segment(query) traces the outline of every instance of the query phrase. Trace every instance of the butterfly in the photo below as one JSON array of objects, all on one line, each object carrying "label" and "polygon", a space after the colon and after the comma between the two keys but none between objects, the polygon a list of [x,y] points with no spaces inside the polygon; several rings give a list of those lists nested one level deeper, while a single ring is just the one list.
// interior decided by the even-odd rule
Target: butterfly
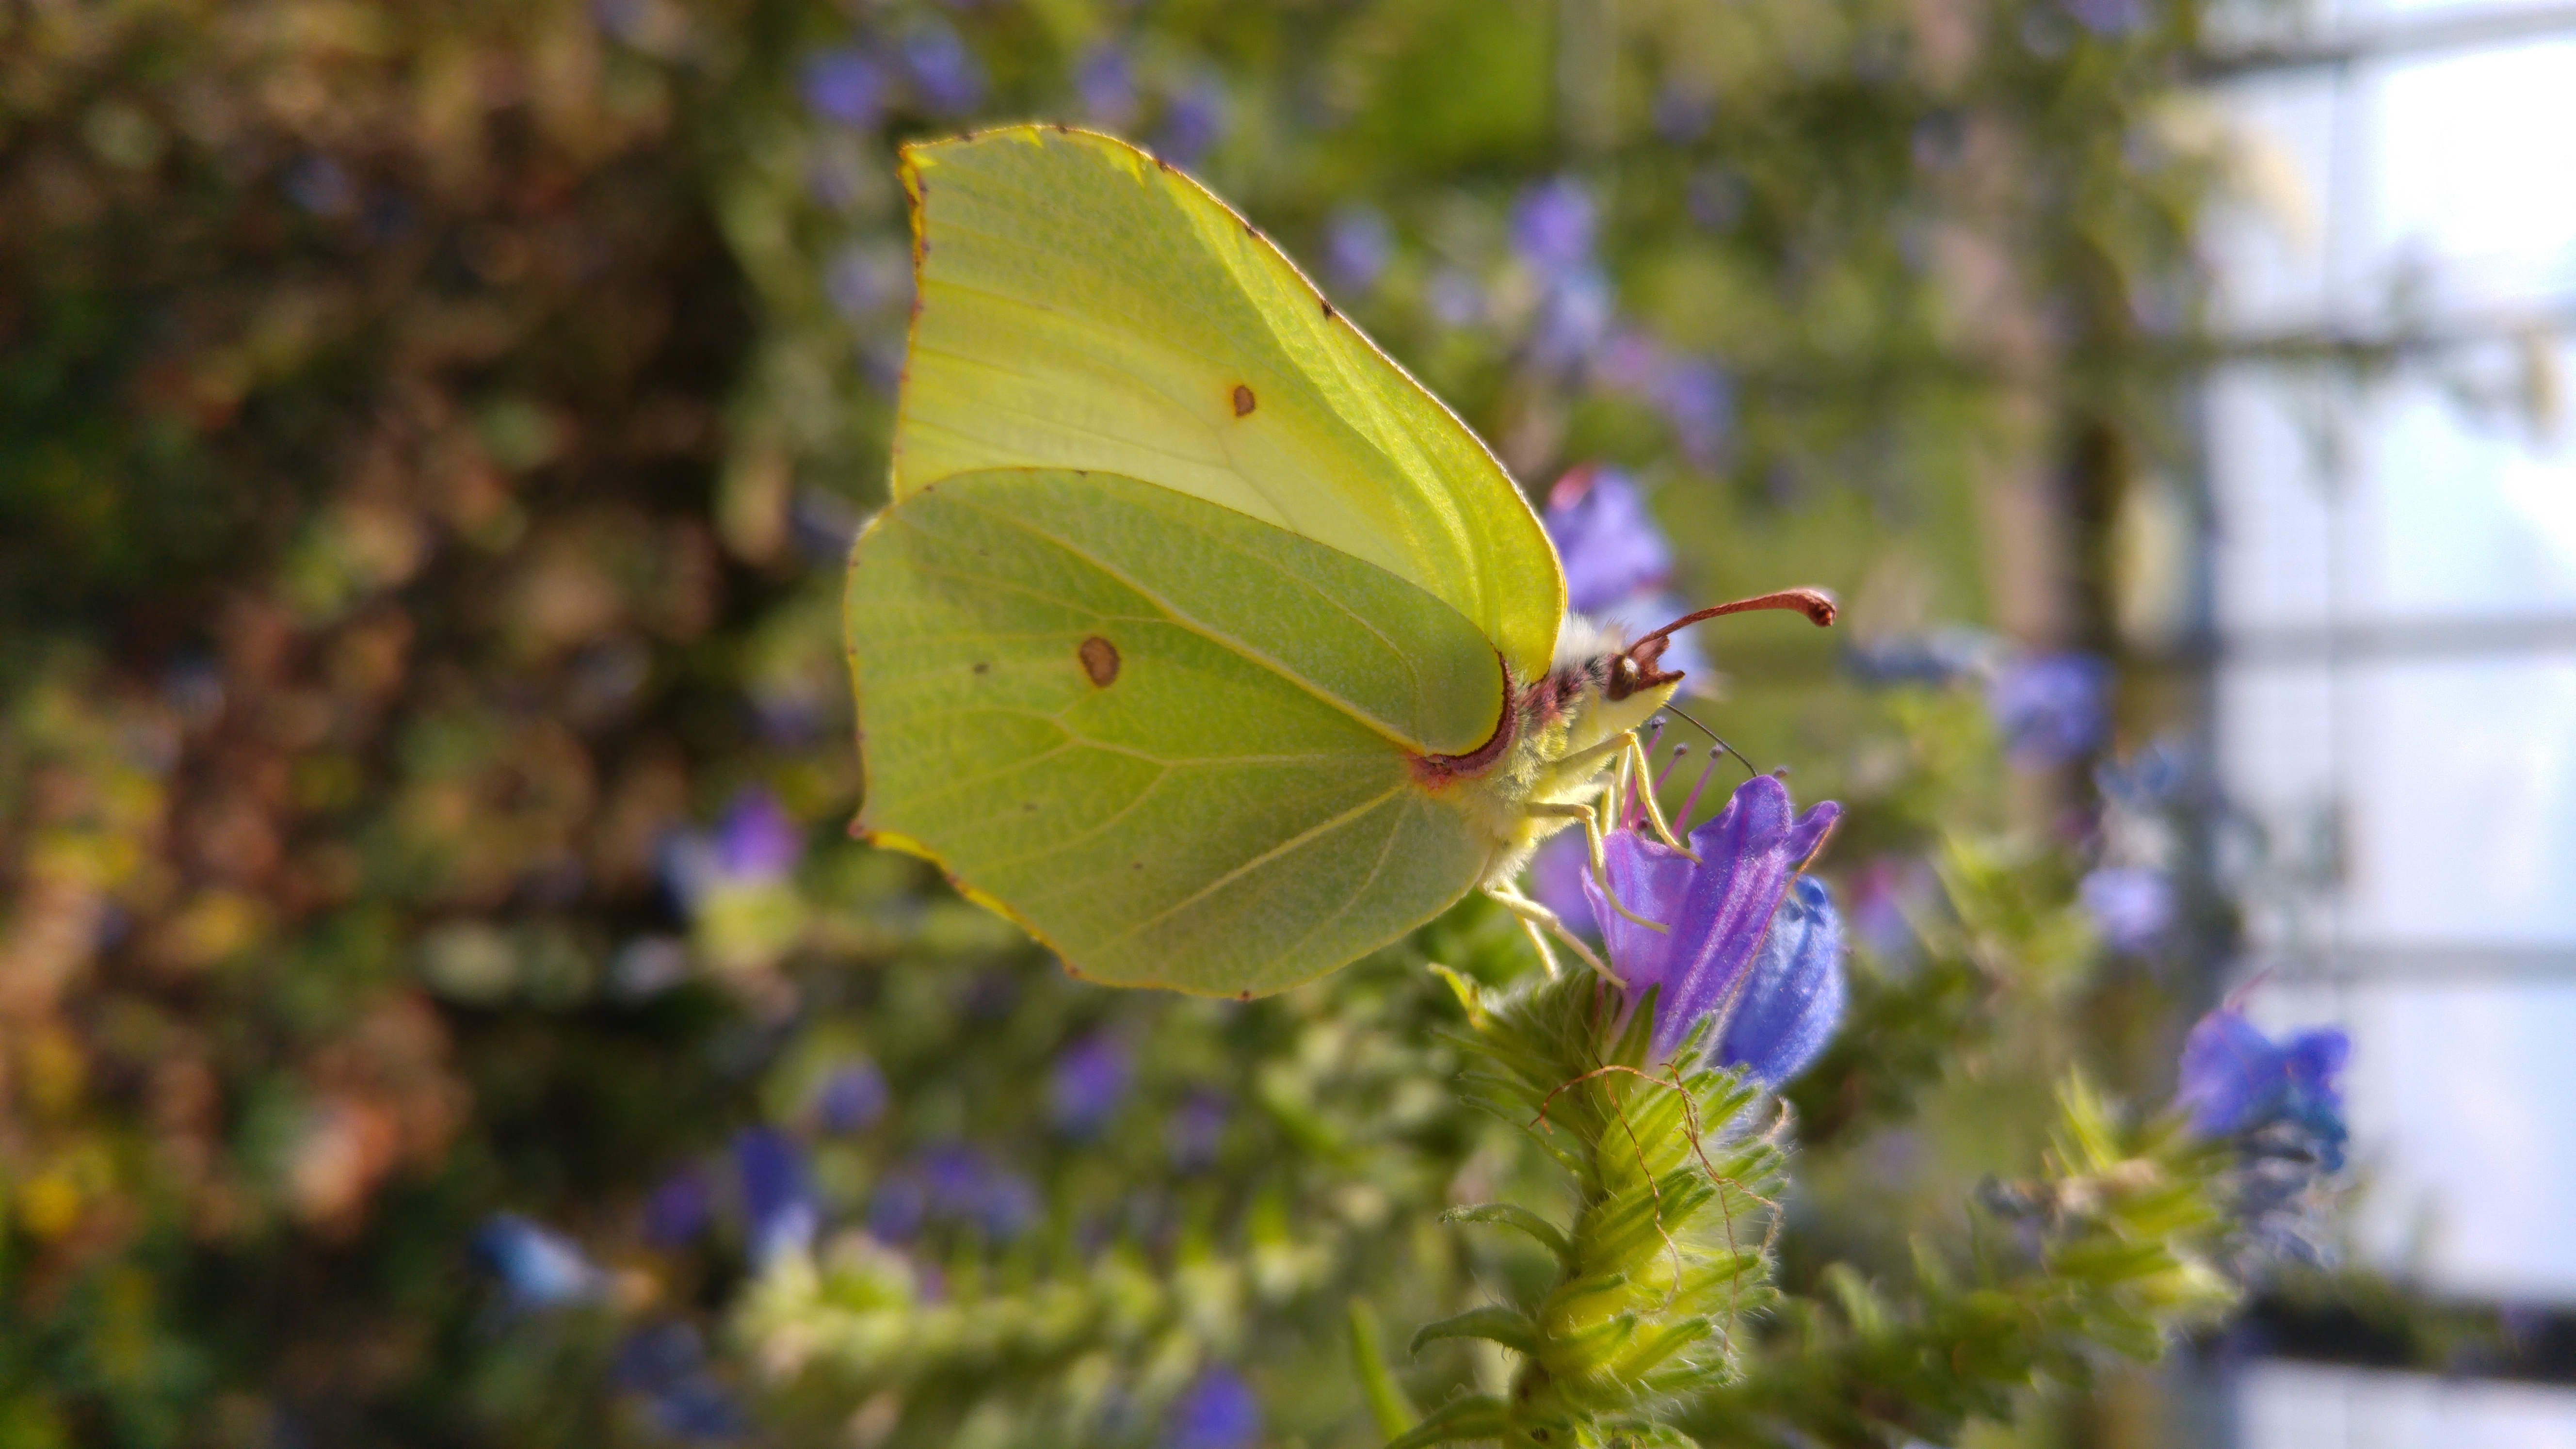
[{"label": "butterfly", "polygon": [[1626,643],[1567,615],[1561,563],[1520,489],[1468,428],[1362,334],[1254,226],[1171,165],[1110,136],[1027,124],[903,149],[917,287],[893,447],[891,500],[854,545],[845,603],[866,786],[857,834],[937,863],[964,894],[1017,922],[1083,979],[1249,998],[1310,980],[1398,939],[1480,888],[1523,917],[1545,958],[1549,934],[1599,961],[1513,881],[1542,837],[1579,824],[1598,846],[1605,788],[1644,764],[1635,731],[1669,700],[1682,675],[1657,667],[1672,629],[1712,613],[1787,606],[1828,622],[1831,600],[1803,590],[1720,606]]}]

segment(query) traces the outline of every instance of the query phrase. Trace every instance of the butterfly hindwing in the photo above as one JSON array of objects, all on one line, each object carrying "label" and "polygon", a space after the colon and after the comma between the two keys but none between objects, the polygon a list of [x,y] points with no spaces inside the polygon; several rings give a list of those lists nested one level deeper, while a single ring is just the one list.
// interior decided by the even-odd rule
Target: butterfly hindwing
[{"label": "butterfly hindwing", "polygon": [[1500,716],[1501,671],[1481,633],[1441,602],[1372,566],[1229,509],[1132,479],[1041,470],[1001,470],[958,476],[912,492],[871,526],[855,554],[846,612],[861,706],[868,795],[862,823],[879,839],[930,855],[977,896],[1002,907],[1089,978],[1218,994],[1263,993],[1309,979],[1400,936],[1456,901],[1482,877],[1490,851],[1457,802],[1421,788],[1409,764],[1412,736],[1482,737]]}]

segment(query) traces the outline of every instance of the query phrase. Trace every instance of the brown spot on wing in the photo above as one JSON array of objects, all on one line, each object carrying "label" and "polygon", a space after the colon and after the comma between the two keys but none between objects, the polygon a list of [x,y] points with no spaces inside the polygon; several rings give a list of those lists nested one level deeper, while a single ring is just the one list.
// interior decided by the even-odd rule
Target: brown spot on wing
[{"label": "brown spot on wing", "polygon": [[1256,406],[1256,398],[1250,386],[1238,383],[1232,390],[1232,405],[1235,416],[1242,417],[1252,413]]},{"label": "brown spot on wing", "polygon": [[1330,302],[1319,298],[1323,316],[1329,320],[1337,316],[1336,311]]},{"label": "brown spot on wing", "polygon": [[1094,635],[1085,638],[1078,647],[1078,657],[1087,676],[1096,687],[1106,688],[1117,679],[1121,664],[1119,652],[1106,637]]}]

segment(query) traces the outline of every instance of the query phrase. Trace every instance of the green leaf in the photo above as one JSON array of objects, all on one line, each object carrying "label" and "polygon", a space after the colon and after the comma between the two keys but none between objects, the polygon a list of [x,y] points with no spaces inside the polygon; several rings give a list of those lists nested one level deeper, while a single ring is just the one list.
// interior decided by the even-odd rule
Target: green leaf
[{"label": "green leaf", "polygon": [[1441,1216],[1444,1222],[1491,1224],[1510,1227],[1527,1235],[1547,1249],[1562,1262],[1571,1263],[1574,1249],[1562,1232],[1535,1213],[1512,1204],[1492,1203],[1448,1210]]},{"label": "green leaf", "polygon": [[1399,1439],[1409,1432],[1420,1418],[1386,1364],[1383,1331],[1377,1317],[1365,1300],[1355,1296],[1348,1303],[1348,1315],[1354,1366],[1360,1380],[1364,1396],[1380,1434]]},{"label": "green leaf", "polygon": [[1499,1439],[1510,1430],[1509,1410],[1504,1403],[1489,1396],[1473,1395],[1448,1401],[1411,1431],[1390,1441],[1384,1449],[1427,1449],[1431,1446],[1454,1442]]},{"label": "green leaf", "polygon": [[1443,1339],[1470,1338],[1487,1340],[1529,1355],[1535,1355],[1540,1336],[1537,1328],[1527,1316],[1516,1310],[1498,1306],[1488,1306],[1471,1310],[1425,1326],[1416,1333],[1409,1350],[1417,1355],[1426,1344]]}]

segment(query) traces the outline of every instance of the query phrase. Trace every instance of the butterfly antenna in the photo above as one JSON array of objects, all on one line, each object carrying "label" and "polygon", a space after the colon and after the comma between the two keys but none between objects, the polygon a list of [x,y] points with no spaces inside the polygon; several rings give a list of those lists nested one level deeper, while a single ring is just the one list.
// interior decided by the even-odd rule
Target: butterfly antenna
[{"label": "butterfly antenna", "polygon": [[1703,724],[1677,707],[1668,703],[1665,708],[1670,713],[1686,721],[1714,742],[1720,752],[1733,755],[1748,772],[1748,779],[1762,772],[1745,756]]}]

